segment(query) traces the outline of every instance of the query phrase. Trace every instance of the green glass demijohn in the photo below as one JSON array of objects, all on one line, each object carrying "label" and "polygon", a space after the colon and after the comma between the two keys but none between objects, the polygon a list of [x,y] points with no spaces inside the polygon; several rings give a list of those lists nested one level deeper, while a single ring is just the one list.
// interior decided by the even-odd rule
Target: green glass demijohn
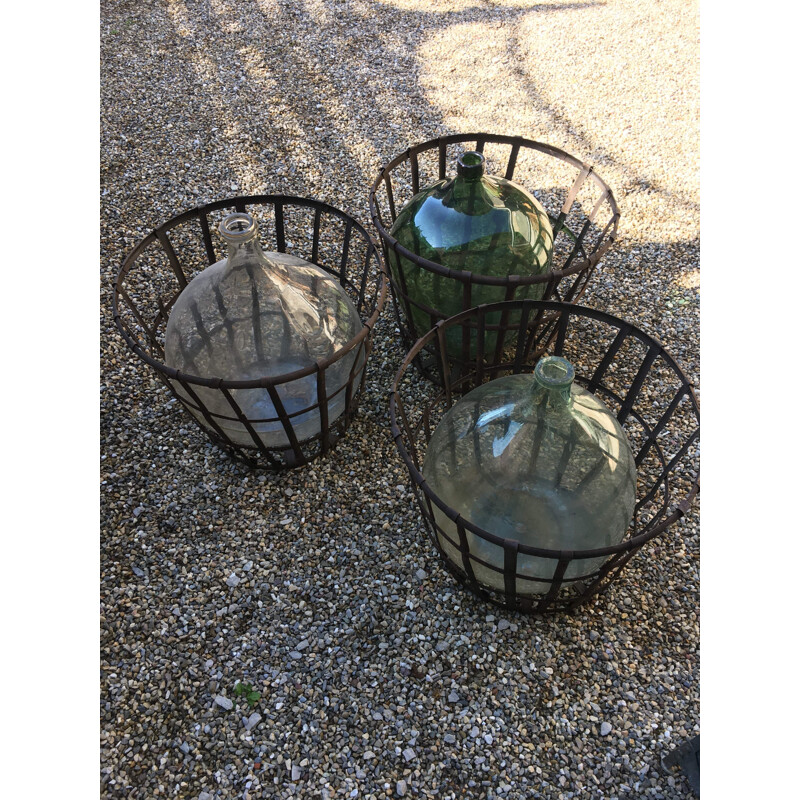
[{"label": "green glass demijohn", "polygon": [[[483,154],[468,150],[458,157],[456,177],[442,179],[418,193],[400,211],[389,233],[403,246],[416,255],[453,270],[503,278],[514,275],[524,277],[543,274],[550,268],[553,243],[552,229],[546,210],[527,190],[510,180],[485,174]],[[431,272],[389,250],[389,259],[393,280],[409,295],[414,327],[420,336],[431,328],[431,317],[423,308],[435,309],[444,319],[465,310],[463,284],[458,280]],[[481,285],[472,283],[471,306],[507,300],[504,286]],[[520,287],[513,299],[542,299],[545,283],[538,283]],[[458,355],[461,345],[461,333],[457,325],[447,331],[448,355]],[[495,346],[495,334],[488,333],[485,346],[487,350]],[[498,320],[486,318],[490,325]]]},{"label": "green glass demijohn", "polygon": [[[169,315],[165,338],[165,363],[191,376],[239,381],[281,377],[328,359],[353,339],[363,327],[356,308],[334,276],[314,264],[289,254],[261,251],[256,220],[246,212],[226,215],[218,229],[228,246],[228,257],[210,266],[197,275],[178,297]],[[318,402],[316,373],[274,386],[299,442],[321,432],[320,408],[309,408]],[[288,447],[289,439],[266,388],[230,389],[231,395],[266,448]],[[235,444],[257,447],[248,429],[239,419],[221,390],[194,385],[192,389],[215,417],[215,421]],[[325,374],[329,424],[344,412],[345,389],[357,355],[354,349],[327,367]],[[172,381],[176,391],[192,405],[194,401],[178,382]],[[211,427],[203,414],[189,407],[202,425]]]},{"label": "green glass demijohn", "polygon": [[[633,517],[636,488],[636,469],[629,442],[617,419],[598,397],[574,383],[574,367],[561,357],[544,357],[538,361],[533,374],[516,374],[493,380],[469,392],[445,414],[428,444],[422,475],[434,493],[471,523],[496,536],[543,549],[583,551],[615,545],[623,539]],[[470,553],[499,569],[500,573],[471,560],[477,581],[489,587],[504,590],[504,552],[502,547],[466,531]],[[552,579],[557,559],[518,554],[517,574],[537,579]],[[564,578],[579,578],[598,570],[605,558],[572,559]],[[517,579],[518,595],[540,595],[550,589],[547,583]],[[459,541],[456,525],[435,506],[435,520],[453,541]],[[462,563],[461,555],[441,534],[437,536],[446,556],[459,567]]]}]

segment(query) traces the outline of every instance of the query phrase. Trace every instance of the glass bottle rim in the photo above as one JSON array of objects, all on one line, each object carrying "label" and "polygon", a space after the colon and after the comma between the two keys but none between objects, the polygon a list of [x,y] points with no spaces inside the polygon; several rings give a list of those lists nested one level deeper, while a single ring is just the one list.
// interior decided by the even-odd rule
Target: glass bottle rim
[{"label": "glass bottle rim", "polygon": [[575,371],[573,365],[565,358],[558,356],[546,356],[539,359],[534,369],[534,375],[538,383],[543,386],[550,389],[563,389],[568,387],[573,383],[575,376]]},{"label": "glass bottle rim", "polygon": [[256,236],[258,228],[256,221],[251,215],[245,212],[238,212],[227,215],[219,224],[218,229],[223,239],[230,243],[243,243],[251,240]]},{"label": "glass bottle rim", "polygon": [[457,161],[457,174],[470,179],[474,179],[482,176],[484,172],[485,158],[483,154],[477,151],[465,151],[458,156]]}]

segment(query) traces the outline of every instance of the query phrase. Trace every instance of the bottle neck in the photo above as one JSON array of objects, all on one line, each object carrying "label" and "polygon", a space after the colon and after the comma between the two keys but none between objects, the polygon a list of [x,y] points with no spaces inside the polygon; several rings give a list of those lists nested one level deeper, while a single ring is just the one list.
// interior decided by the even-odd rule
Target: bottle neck
[{"label": "bottle neck", "polygon": [[258,228],[257,224],[252,216],[244,212],[231,214],[224,218],[219,226],[219,232],[228,245],[228,267],[232,268],[255,259],[264,260],[258,239]]},{"label": "bottle neck", "polygon": [[485,160],[484,156],[476,151],[466,151],[458,157],[457,164],[457,175],[461,177],[464,181],[471,182],[479,181],[484,173],[484,168]]},{"label": "bottle neck", "polygon": [[234,268],[245,263],[250,262],[254,259],[263,260],[264,258],[263,252],[257,239],[253,239],[245,242],[228,242],[228,264],[229,268]]},{"label": "bottle neck", "polygon": [[571,363],[562,357],[551,356],[541,358],[537,363],[534,370],[535,394],[546,399],[548,407],[555,408],[565,408],[570,406],[572,402],[571,388],[575,375],[574,368]]}]

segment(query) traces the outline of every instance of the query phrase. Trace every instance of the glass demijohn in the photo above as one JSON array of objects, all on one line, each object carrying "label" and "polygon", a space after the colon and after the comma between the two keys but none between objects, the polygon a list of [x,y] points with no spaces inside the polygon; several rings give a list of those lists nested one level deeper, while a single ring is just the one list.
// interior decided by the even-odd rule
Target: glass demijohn
[{"label": "glass demijohn", "polygon": [[[241,381],[283,376],[329,358],[356,336],[363,326],[356,309],[336,279],[320,267],[292,255],[261,251],[256,220],[247,213],[235,213],[223,218],[218,230],[228,245],[228,257],[204,269],[186,287],[173,305],[166,329],[165,358],[168,365],[194,377]],[[318,434],[321,428],[319,408],[308,409],[326,398],[318,398],[316,374],[275,386],[299,442]],[[267,388],[230,389],[231,395],[266,447],[283,448],[290,443]],[[246,446],[257,445],[220,389],[191,386],[232,442]],[[351,371],[362,367],[364,355],[355,366],[356,347],[325,370],[329,424],[344,412],[346,387]],[[211,427],[193,399],[177,381],[172,383],[203,426]]]},{"label": "glass demijohn", "polygon": [[[518,184],[503,178],[484,174],[484,155],[469,150],[458,157],[456,177],[442,179],[415,195],[400,211],[390,233],[402,245],[414,254],[453,270],[498,277],[540,275],[550,268],[553,243],[553,232],[547,213],[539,201]],[[430,272],[389,250],[389,261],[393,279],[410,297],[413,322],[419,336],[433,327],[427,308],[434,309],[447,319],[465,309],[463,286],[460,281]],[[507,300],[504,287],[472,284],[470,306]],[[546,284],[538,283],[518,288],[514,299],[541,299]],[[457,325],[448,331],[448,352],[455,353],[460,349],[461,335]]]},{"label": "glass demijohn", "polygon": [[[428,444],[422,473],[434,493],[471,523],[496,536],[543,549],[583,551],[620,543],[630,525],[635,505],[636,469],[630,446],[621,425],[601,400],[573,382],[575,372],[569,361],[559,357],[544,357],[537,363],[533,374],[516,374],[493,380],[469,392],[445,414]],[[504,553],[502,547],[467,531],[469,552],[497,569],[493,570],[471,559],[477,581],[500,591],[504,589]],[[537,579],[552,579],[558,560],[518,554],[517,574]],[[564,578],[578,578],[596,571],[605,559],[600,557],[571,561]],[[516,579],[518,595],[539,595],[549,590],[549,583]],[[459,541],[456,525],[434,505],[436,524],[454,541]],[[460,553],[439,533],[438,540],[448,558],[459,567],[463,564]]]}]

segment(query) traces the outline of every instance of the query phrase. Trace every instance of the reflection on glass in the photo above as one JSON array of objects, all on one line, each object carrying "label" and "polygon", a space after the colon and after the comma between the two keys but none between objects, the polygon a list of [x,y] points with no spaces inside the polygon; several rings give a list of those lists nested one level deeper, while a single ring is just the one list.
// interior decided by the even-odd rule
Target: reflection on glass
[{"label": "reflection on glass", "polygon": [[[228,244],[228,257],[203,270],[182,292],[171,311],[167,327],[165,352],[166,364],[193,376],[237,380],[248,380],[285,375],[328,358],[355,337],[363,326],[355,307],[334,277],[307,261],[282,253],[263,253],[258,242],[256,221],[248,214],[239,213],[226,216],[218,229]],[[314,374],[275,387],[287,414],[291,416],[292,427],[299,441],[310,438],[321,430],[319,409],[305,410],[317,402],[317,378]],[[288,446],[289,441],[267,389],[235,389],[230,393],[266,447]],[[228,436],[234,443],[255,447],[255,442],[220,390],[191,386]],[[353,350],[326,370],[326,393],[329,397],[347,384],[356,356]],[[344,389],[329,400],[329,422],[333,422],[345,409]],[[193,405],[192,397],[175,381],[175,389]],[[210,427],[202,412],[192,410],[201,423]]]},{"label": "reflection on glass", "polygon": [[[617,420],[599,398],[574,383],[574,369],[566,359],[548,356],[539,360],[532,375],[513,375],[494,380],[469,392],[447,412],[434,432],[427,449],[423,469],[424,477],[436,495],[475,525],[497,536],[544,549],[577,551],[605,547],[621,541],[631,521],[635,504],[636,470],[629,442]],[[469,552],[501,570],[496,572],[472,560],[477,580],[490,587],[504,589],[502,548],[468,532]],[[533,578],[552,579],[558,561],[519,554],[517,573]],[[584,576],[598,569],[603,558],[573,560],[565,573],[567,578]],[[447,516],[435,508],[435,520],[451,540],[458,542],[457,527]],[[518,594],[540,594],[548,589],[548,584],[517,580]],[[439,533],[439,541],[448,558],[461,567],[461,554]]]},{"label": "reflection on glass", "polygon": [[[552,228],[546,212],[539,202],[522,187],[509,180],[484,174],[484,158],[480,153],[469,151],[459,157],[456,177],[442,179],[414,196],[400,212],[390,233],[402,245],[415,254],[451,269],[498,277],[539,275],[545,273],[550,266],[553,242]],[[389,262],[395,282],[406,289],[410,298],[424,307],[436,310],[447,319],[465,308],[462,283],[420,268],[389,250]],[[504,287],[473,285],[469,306],[506,300]],[[431,328],[431,319],[426,311],[412,304],[413,321],[419,335]],[[448,353],[459,355],[462,341],[460,327],[451,327],[447,333]],[[518,290],[514,299],[541,299],[545,284],[533,284]],[[495,346],[495,334],[488,334],[486,342],[487,351]],[[495,324],[500,318],[487,318],[487,324]]]}]

